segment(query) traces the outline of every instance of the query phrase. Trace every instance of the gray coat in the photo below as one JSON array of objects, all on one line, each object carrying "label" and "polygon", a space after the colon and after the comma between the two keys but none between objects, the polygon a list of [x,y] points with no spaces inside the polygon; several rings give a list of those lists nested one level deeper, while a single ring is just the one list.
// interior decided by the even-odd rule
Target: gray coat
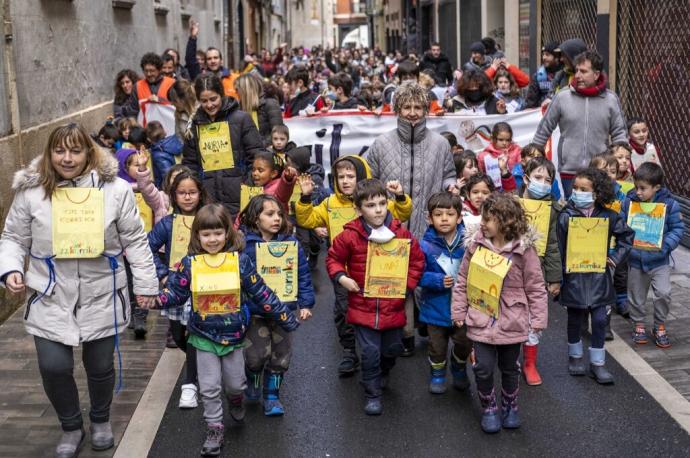
[{"label": "gray coat", "polygon": [[127,290],[127,278],[122,254],[125,249],[133,274],[133,290],[136,295],[158,295],[158,282],[151,252],[130,184],[117,177],[118,163],[114,157],[98,149],[97,167],[72,180],[60,182],[57,187],[102,187],[104,194],[105,239],[104,254],[118,257],[114,276],[107,257],[75,259],[52,259],[56,280],[50,280],[48,262],[44,259],[53,255],[52,238],[52,207],[50,198],[46,198],[38,169],[39,156],[26,168],[16,173],[13,184],[16,194],[6,220],[0,243],[0,278],[13,271],[24,273],[25,262],[28,257],[28,266],[24,278],[29,298],[25,313],[25,325],[28,333],[70,346],[78,346],[81,341],[90,341],[114,335],[116,331],[114,321],[116,313],[119,333],[123,331],[128,322],[130,309]]},{"label": "gray coat", "polygon": [[410,123],[398,118],[398,128],[377,137],[365,156],[370,167],[372,176],[383,181],[400,180],[406,194],[411,196],[413,203],[413,210],[409,225],[410,232],[420,241],[428,226],[425,219],[427,202],[431,195],[446,189],[456,181],[456,173],[452,155],[448,141],[440,135],[427,129],[425,119],[412,128]]},{"label": "gray coat", "polygon": [[560,137],[557,148],[559,172],[574,173],[587,167],[592,157],[605,152],[610,144],[618,144],[627,143],[628,139],[625,119],[617,95],[608,89],[596,96],[586,97],[577,93],[571,86],[558,92],[541,121],[534,136],[533,143],[543,147],[556,127],[560,127]]}]

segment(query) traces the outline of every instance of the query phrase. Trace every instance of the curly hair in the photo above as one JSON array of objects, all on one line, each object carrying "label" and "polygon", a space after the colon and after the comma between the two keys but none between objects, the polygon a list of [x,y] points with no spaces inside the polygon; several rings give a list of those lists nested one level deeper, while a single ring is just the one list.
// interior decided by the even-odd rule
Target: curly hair
[{"label": "curly hair", "polygon": [[575,176],[574,181],[580,178],[588,179],[592,184],[593,192],[595,196],[595,204],[602,206],[612,203],[616,197],[613,182],[605,171],[591,167],[578,171]]},{"label": "curly hair", "polygon": [[122,78],[127,77],[131,80],[133,85],[136,85],[140,78],[136,72],[130,69],[123,69],[118,72],[115,79],[114,91],[115,95],[114,99],[114,103],[120,105],[124,104],[125,102],[130,96],[124,93],[121,86]]},{"label": "curly hair", "polygon": [[457,93],[464,98],[467,90],[474,83],[478,85],[483,97],[482,100],[486,100],[493,97],[493,84],[486,74],[482,71],[470,70],[463,73],[462,77],[457,84]]},{"label": "curly hair", "polygon": [[399,114],[402,108],[405,104],[417,102],[423,106],[425,115],[428,111],[428,106],[429,102],[428,97],[428,90],[423,87],[416,81],[409,80],[402,83],[395,92],[394,109],[395,113]]},{"label": "curly hair", "polygon": [[492,218],[496,220],[500,231],[507,241],[516,240],[528,232],[528,225],[524,210],[517,197],[514,194],[494,192],[483,203],[481,212],[483,218]]}]

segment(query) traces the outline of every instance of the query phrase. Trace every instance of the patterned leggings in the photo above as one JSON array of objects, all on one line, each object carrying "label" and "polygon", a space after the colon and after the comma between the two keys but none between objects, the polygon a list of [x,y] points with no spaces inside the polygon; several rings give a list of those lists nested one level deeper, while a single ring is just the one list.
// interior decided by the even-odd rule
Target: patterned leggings
[{"label": "patterned leggings", "polygon": [[283,330],[275,321],[258,316],[252,316],[249,329],[246,335],[244,352],[246,367],[253,372],[261,372],[265,367],[272,372],[282,373],[288,370],[292,351],[291,339],[292,340],[291,334]]}]

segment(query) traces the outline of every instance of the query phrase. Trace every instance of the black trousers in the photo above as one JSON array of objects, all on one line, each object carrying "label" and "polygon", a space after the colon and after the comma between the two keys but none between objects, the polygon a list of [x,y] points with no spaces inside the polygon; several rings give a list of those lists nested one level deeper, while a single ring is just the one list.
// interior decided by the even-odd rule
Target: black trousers
[{"label": "black trousers", "polygon": [[502,388],[507,393],[513,393],[518,389],[520,372],[519,358],[522,344],[518,343],[505,345],[492,345],[474,341],[475,363],[473,367],[477,388],[482,394],[489,395],[494,388],[494,369],[497,363],[502,377]]}]

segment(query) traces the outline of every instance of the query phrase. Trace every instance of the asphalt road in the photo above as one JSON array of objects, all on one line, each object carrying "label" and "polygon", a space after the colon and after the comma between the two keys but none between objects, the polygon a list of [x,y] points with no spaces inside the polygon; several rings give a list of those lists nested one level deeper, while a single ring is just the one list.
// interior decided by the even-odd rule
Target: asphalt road
[{"label": "asphalt road", "polygon": [[[555,304],[550,310],[549,326],[542,341],[539,365],[544,383],[539,387],[521,386],[519,405],[523,422],[522,428],[488,436],[479,427],[480,410],[473,383],[470,392],[459,392],[450,388],[445,395],[433,395],[427,392],[428,366],[424,340],[418,338],[416,354],[410,358],[400,358],[392,373],[389,388],[384,394],[384,414],[379,417],[367,417],[363,411],[363,392],[356,377],[341,379],[337,375],[340,352],[332,319],[332,288],[322,267],[314,276],[317,300],[314,317],[296,332],[292,363],[280,393],[286,409],[285,417],[265,418],[260,405],[249,405],[244,425],[235,424],[226,413],[226,430],[223,456],[260,457],[362,457],[559,456],[689,457],[690,437],[610,356],[607,363],[615,378],[615,386],[601,386],[588,377],[570,377],[567,372],[566,317],[564,309]],[[177,408],[180,381],[178,380],[149,456],[154,457],[198,457],[205,431],[201,405],[195,410],[182,411]]]}]

